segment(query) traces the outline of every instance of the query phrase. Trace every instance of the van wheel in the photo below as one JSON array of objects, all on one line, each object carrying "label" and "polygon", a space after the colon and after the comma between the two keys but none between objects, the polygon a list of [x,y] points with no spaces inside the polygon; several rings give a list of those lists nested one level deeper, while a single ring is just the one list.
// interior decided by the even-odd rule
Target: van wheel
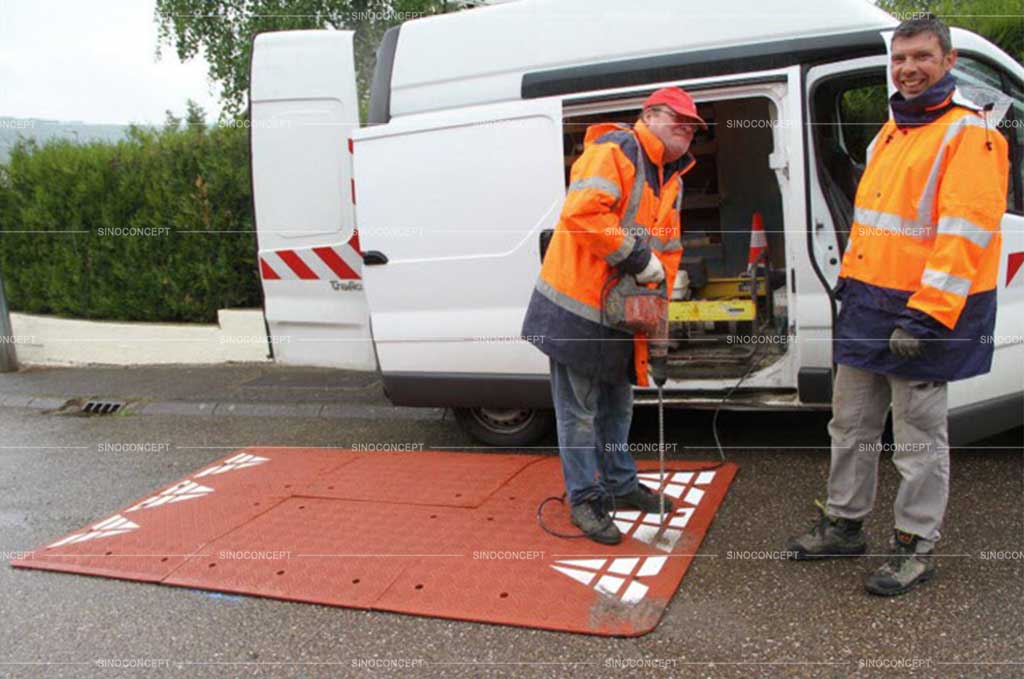
[{"label": "van wheel", "polygon": [[477,440],[490,445],[505,447],[516,447],[527,446],[539,441],[550,432],[554,424],[554,415],[553,410],[520,408],[455,408],[454,413],[457,421],[464,431]]}]

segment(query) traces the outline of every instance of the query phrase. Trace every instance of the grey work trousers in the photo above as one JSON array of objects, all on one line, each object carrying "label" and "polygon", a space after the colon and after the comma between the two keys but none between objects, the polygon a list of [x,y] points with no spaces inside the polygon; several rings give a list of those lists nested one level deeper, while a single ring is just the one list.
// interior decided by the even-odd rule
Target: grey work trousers
[{"label": "grey work trousers", "polygon": [[[902,477],[894,505],[895,529],[919,536],[918,551],[929,551],[940,538],[939,529],[947,507],[950,471],[947,412],[947,383],[918,380],[874,373],[839,364],[833,391],[833,417],[828,427],[831,438],[831,464],[828,485],[827,511],[830,516],[859,520],[870,514],[876,494],[879,453],[893,451],[892,459]],[[881,445],[881,437],[890,403],[893,410],[894,443],[890,446]]]}]

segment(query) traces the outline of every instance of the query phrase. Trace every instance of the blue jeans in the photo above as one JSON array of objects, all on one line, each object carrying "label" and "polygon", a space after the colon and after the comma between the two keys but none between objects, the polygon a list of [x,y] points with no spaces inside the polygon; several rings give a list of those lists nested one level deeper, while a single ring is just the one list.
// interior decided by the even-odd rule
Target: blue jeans
[{"label": "blue jeans", "polygon": [[560,457],[570,504],[576,504],[608,495],[624,495],[637,489],[637,468],[628,447],[628,438],[633,410],[633,390],[630,382],[613,383],[598,381],[559,362],[551,360],[552,393],[556,415]]}]

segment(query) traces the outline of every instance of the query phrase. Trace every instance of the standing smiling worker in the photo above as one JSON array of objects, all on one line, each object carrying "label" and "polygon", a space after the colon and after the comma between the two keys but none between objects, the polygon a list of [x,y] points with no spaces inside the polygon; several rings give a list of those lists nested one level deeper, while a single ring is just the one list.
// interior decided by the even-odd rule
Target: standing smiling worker
[{"label": "standing smiling worker", "polygon": [[[695,160],[688,152],[697,127],[706,128],[690,95],[678,88],[662,88],[648,97],[636,125],[599,124],[587,128],[584,152],[573,165],[567,195],[524,320],[522,335],[549,357],[560,454],[573,522],[593,541],[615,545],[623,538],[609,516],[609,496],[614,496],[615,507],[658,513],[660,497],[638,482],[636,465],[627,448],[633,405],[632,383],[647,386],[647,340],[612,328],[603,314],[602,300],[610,282],[623,275],[634,275],[640,284],[674,281],[681,254],[679,211],[682,197],[682,176],[694,166]],[[666,511],[671,512],[672,502],[665,498]]]},{"label": "standing smiling worker", "polygon": [[951,71],[957,57],[946,26],[931,14],[900,23],[892,38],[891,78],[898,91],[890,100],[892,115],[869,147],[866,168],[858,188],[849,246],[843,257],[837,296],[843,301],[835,330],[834,357],[837,368],[829,430],[832,442],[827,504],[819,523],[809,532],[790,540],[788,547],[799,559],[862,554],[866,549],[861,523],[872,508],[876,490],[880,438],[891,401],[895,444],[894,462],[902,477],[894,508],[893,555],[864,582],[869,593],[900,595],[934,575],[933,552],[948,500],[947,382],[989,372],[994,345],[984,339],[993,333],[996,311],[996,286],[1001,246],[1000,226],[1008,182],[1008,146],[998,131],[990,129],[983,113],[957,95]]}]

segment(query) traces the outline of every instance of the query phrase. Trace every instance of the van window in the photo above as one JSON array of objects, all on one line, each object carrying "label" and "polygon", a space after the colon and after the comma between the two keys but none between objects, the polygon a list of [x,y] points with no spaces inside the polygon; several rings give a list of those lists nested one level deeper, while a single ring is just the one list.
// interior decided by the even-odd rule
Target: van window
[{"label": "van window", "polygon": [[[1011,151],[1011,168],[1014,168],[1008,187],[1007,196],[1007,211],[1022,213],[1021,198],[1021,184],[1022,180],[1021,157],[1022,132],[1020,128],[1024,102],[1018,87],[1003,88],[1004,77],[995,67],[970,57],[960,56],[953,70],[953,74],[959,88],[967,90],[964,95],[978,104],[984,104],[997,99],[1005,99],[1008,95],[1014,99],[998,129],[1006,139]],[[986,100],[985,92],[991,93]],[[1006,82],[1011,82],[1007,77]]]},{"label": "van window", "polygon": [[839,99],[839,116],[843,147],[851,158],[862,165],[865,163],[866,149],[888,117],[888,97],[884,80],[883,82],[844,90]]},{"label": "van window", "polygon": [[1012,85],[1008,89],[1013,101],[1010,112],[1001,124],[1001,129],[1011,135],[1010,155],[1011,171],[1015,168],[1011,181],[1010,191],[1015,194],[1012,210],[1019,214],[1024,214],[1024,91]]},{"label": "van window", "polygon": [[958,84],[985,85],[995,90],[1000,90],[1002,83],[999,72],[993,67],[980,61],[964,56],[960,56],[952,72]]},{"label": "van window", "polygon": [[816,85],[812,92],[811,120],[814,145],[819,158],[819,177],[841,249],[845,249],[853,214],[853,205],[858,184],[866,163],[866,149],[888,117],[888,104],[886,88],[886,73],[884,68],[873,68],[869,70],[833,76]]}]

